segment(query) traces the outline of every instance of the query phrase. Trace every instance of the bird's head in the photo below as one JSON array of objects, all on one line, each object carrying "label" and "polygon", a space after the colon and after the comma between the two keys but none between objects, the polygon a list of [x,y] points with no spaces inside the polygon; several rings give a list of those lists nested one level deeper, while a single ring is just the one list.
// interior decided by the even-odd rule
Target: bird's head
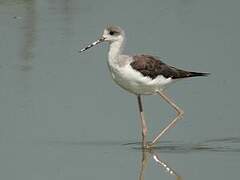
[{"label": "bird's head", "polygon": [[124,39],[125,35],[124,31],[119,27],[117,26],[107,26],[109,27],[105,28],[103,33],[102,38],[104,38],[104,40],[111,43],[117,41],[122,41]]}]

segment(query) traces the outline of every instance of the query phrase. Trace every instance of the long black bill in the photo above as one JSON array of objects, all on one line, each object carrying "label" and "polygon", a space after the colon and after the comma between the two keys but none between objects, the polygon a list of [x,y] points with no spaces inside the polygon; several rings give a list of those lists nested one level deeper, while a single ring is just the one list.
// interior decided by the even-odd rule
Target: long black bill
[{"label": "long black bill", "polygon": [[92,47],[104,41],[106,39],[102,37],[103,38],[101,38],[94,42],[90,44],[84,48],[79,51],[79,53],[80,53],[87,50]]}]

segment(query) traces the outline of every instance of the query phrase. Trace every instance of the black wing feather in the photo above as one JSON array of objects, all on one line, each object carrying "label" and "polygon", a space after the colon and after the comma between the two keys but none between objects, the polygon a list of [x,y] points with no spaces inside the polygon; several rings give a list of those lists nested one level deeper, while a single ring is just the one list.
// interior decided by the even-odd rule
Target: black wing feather
[{"label": "black wing feather", "polygon": [[133,56],[133,58],[134,61],[130,64],[132,68],[140,72],[143,76],[147,76],[153,79],[160,75],[164,76],[166,78],[170,78],[175,79],[191,77],[196,76],[205,76],[209,74],[207,73],[191,72],[178,69],[172,66],[170,66],[164,63],[160,60],[152,56],[148,55],[137,55]]}]

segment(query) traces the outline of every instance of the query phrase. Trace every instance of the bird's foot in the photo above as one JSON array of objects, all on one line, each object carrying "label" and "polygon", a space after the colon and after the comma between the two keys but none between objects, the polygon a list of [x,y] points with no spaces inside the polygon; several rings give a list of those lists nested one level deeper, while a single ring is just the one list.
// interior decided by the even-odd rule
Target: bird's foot
[{"label": "bird's foot", "polygon": [[147,144],[143,144],[142,148],[148,150],[152,149],[152,147],[153,149],[155,144],[151,143],[145,143]]},{"label": "bird's foot", "polygon": [[147,149],[151,149],[155,147],[156,143],[150,142],[152,143],[147,143],[146,146]]}]

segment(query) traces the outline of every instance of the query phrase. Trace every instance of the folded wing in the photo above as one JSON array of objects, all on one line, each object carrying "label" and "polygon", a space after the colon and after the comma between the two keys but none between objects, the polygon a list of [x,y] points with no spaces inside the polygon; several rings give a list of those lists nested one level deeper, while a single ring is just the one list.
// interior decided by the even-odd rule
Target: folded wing
[{"label": "folded wing", "polygon": [[154,57],[154,56],[147,55],[141,54],[143,55],[137,55],[133,56],[133,62],[130,64],[132,68],[140,72],[143,76],[147,76],[151,78],[151,79],[155,79],[158,76],[163,76],[166,78],[170,78],[175,79],[192,77],[197,76],[204,76],[208,75],[208,73],[194,72],[187,71],[175,68],[175,67],[167,65],[159,59]]}]

